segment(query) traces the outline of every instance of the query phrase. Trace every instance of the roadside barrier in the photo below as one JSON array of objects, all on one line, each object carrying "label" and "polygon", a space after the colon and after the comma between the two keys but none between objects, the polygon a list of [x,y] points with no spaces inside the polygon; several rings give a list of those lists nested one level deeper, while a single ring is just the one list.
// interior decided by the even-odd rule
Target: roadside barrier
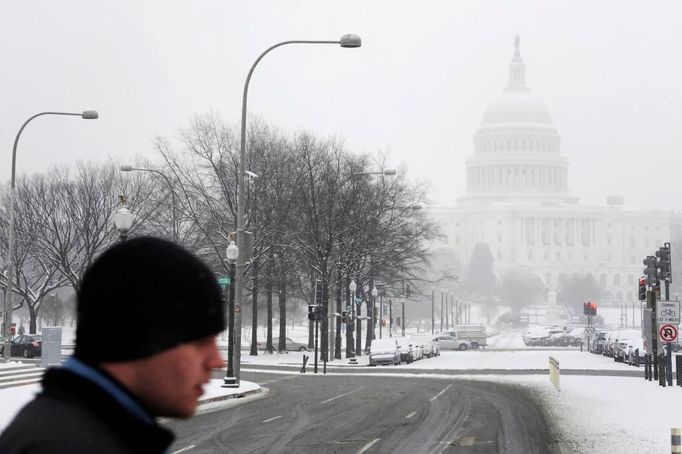
[{"label": "roadside barrier", "polygon": [[560,389],[560,372],[559,361],[554,358],[550,356],[549,359],[549,374],[551,383],[552,383],[558,392]]},{"label": "roadside barrier", "polygon": [[671,453],[674,454],[678,453],[682,453],[682,449],[681,440],[682,429],[678,428],[671,428]]},{"label": "roadside barrier", "polygon": [[307,356],[309,355],[303,355],[303,362],[302,367],[300,373],[306,373],[306,365],[309,357]]}]

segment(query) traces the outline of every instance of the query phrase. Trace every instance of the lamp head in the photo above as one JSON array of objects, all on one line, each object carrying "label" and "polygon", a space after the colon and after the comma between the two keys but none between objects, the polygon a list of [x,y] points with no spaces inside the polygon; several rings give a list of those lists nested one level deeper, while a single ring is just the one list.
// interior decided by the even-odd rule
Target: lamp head
[{"label": "lamp head", "polygon": [[394,169],[387,169],[383,171],[383,174],[387,176],[393,176],[397,174],[396,170]]},{"label": "lamp head", "polygon": [[98,112],[95,110],[84,110],[81,115],[82,119],[98,119]]},{"label": "lamp head", "polygon": [[235,240],[231,240],[226,250],[226,254],[228,261],[234,262],[238,257],[239,253],[239,250],[234,241]]},{"label": "lamp head", "polygon": [[357,289],[357,285],[354,280],[351,280],[350,284],[349,285],[349,290],[353,293],[355,293]]},{"label": "lamp head", "polygon": [[339,42],[340,46],[344,48],[357,48],[361,47],[361,38],[354,34],[347,34],[342,36]]},{"label": "lamp head", "polygon": [[129,164],[124,164],[120,166],[120,170],[128,172],[133,170],[133,166]]}]

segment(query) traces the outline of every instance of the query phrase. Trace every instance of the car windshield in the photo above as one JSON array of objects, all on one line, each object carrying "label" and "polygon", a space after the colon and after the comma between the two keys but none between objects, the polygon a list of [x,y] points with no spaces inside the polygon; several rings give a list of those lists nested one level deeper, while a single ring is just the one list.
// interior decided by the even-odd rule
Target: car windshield
[{"label": "car windshield", "polygon": [[[219,1],[44,1],[5,1],[0,12],[0,334],[0,403],[17,401],[16,408],[0,408],[0,432],[23,405],[6,386],[3,368],[34,367],[32,382],[17,384],[30,395],[47,369],[91,350],[113,357],[163,354],[166,343],[184,353],[200,334],[215,340],[220,359],[196,374],[177,372],[184,361],[169,361],[153,373],[140,401],[149,407],[155,391],[176,390],[163,402],[177,405],[188,394],[198,406],[196,419],[154,414],[177,436],[171,445],[152,452],[538,452],[669,451],[668,429],[682,425],[682,407],[669,398],[676,386],[682,286],[682,25],[682,2],[618,0],[591,2],[532,0],[500,1]],[[98,306],[113,331],[81,326],[84,277],[105,251],[151,235],[189,251],[208,268],[199,275],[213,296],[164,291],[196,277],[194,272],[169,273],[170,259],[137,283],[111,272],[99,283],[117,300]],[[399,358],[369,364],[371,350],[397,342]],[[219,303],[207,323],[199,316],[205,299]],[[127,256],[116,270],[128,272],[143,261]],[[665,358],[665,388],[658,383],[660,358]],[[629,345],[640,346],[639,358],[627,358]],[[162,296],[164,301],[148,315],[144,309]],[[175,381],[196,379],[187,392]],[[47,422],[69,419],[45,414]],[[175,321],[170,333],[158,328]]]}]

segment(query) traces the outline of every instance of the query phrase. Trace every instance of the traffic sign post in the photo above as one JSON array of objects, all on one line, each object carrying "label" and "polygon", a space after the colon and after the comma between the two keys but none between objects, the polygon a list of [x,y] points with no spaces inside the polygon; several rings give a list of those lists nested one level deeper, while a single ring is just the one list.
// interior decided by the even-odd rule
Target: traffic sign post
[{"label": "traffic sign post", "polygon": [[672,386],[672,343],[676,342],[678,338],[678,330],[677,325],[671,324],[664,324],[659,327],[659,337],[662,342],[666,344],[666,356],[663,364],[665,364],[665,377],[659,377],[660,386],[665,386],[665,381],[667,381],[668,386]]}]

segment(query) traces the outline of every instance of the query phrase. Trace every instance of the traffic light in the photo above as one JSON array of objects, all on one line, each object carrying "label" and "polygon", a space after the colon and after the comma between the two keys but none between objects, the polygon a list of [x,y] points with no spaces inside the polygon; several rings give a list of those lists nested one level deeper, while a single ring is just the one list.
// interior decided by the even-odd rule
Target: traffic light
[{"label": "traffic light", "polygon": [[584,315],[591,316],[595,316],[597,313],[597,303],[591,301],[587,301],[583,303],[583,311]]},{"label": "traffic light", "polygon": [[341,316],[341,322],[345,324],[346,323],[348,323],[347,313],[346,311],[342,311]]},{"label": "traffic light", "polygon": [[316,305],[313,304],[308,306],[309,310],[308,315],[308,319],[311,321],[315,321],[316,311]]},{"label": "traffic light", "polygon": [[664,280],[670,283],[671,281],[671,265],[670,250],[669,243],[667,243],[656,252],[656,256],[658,259],[657,263],[658,273],[658,277],[660,280]]},{"label": "traffic light", "polygon": [[657,260],[655,256],[648,256],[643,260],[643,264],[647,267],[643,269],[643,273],[646,277],[647,283],[653,287],[658,287],[657,272]]},{"label": "traffic light", "polygon": [[647,281],[646,277],[643,276],[639,278],[639,290],[638,292],[640,301],[646,301],[647,297],[646,293],[647,289],[646,290]]}]

